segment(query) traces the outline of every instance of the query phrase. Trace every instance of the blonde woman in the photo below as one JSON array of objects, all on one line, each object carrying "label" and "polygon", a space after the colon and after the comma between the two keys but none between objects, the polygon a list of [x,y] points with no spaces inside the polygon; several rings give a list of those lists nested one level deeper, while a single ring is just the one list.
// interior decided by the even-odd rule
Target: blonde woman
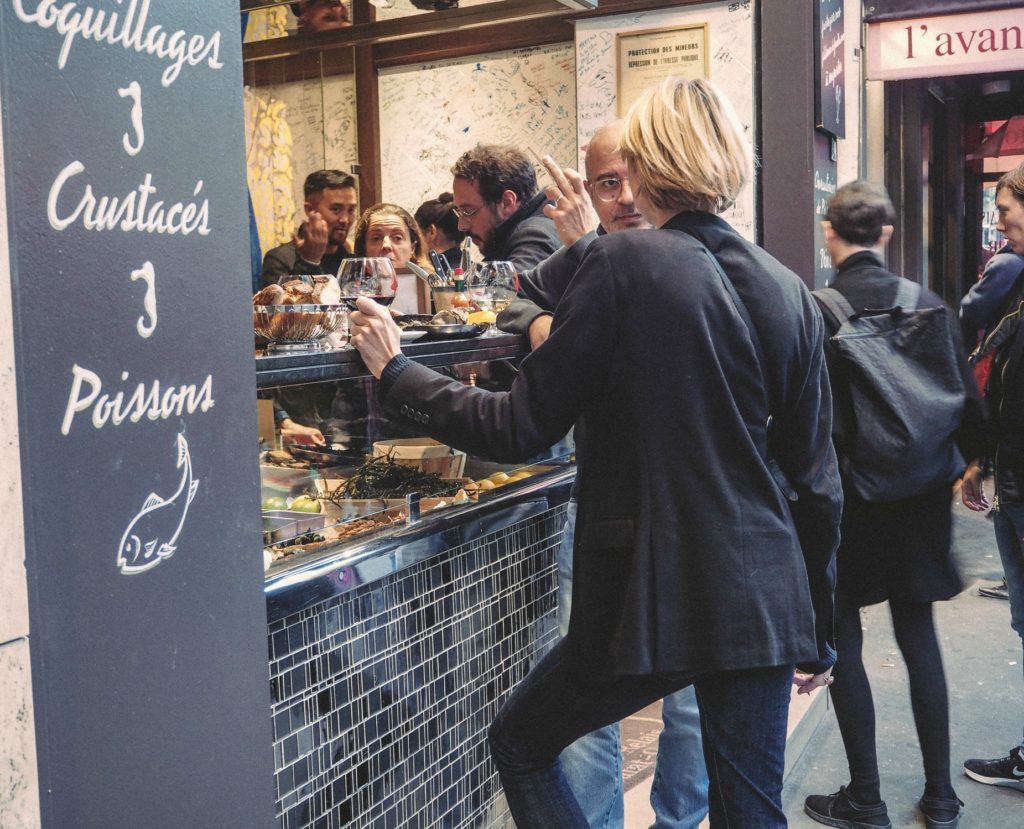
[{"label": "blonde woman", "polygon": [[841,508],[841,487],[831,439],[831,403],[823,355],[823,323],[812,298],[795,274],[737,234],[717,214],[732,204],[751,174],[751,151],[731,107],[708,82],[670,79],[641,97],[627,115],[620,144],[638,210],[657,229],[607,234],[591,244],[557,308],[549,339],[524,362],[517,380],[507,394],[468,388],[400,355],[399,334],[385,308],[360,299],[352,341],[380,382],[387,413],[416,420],[431,436],[480,455],[509,460],[525,459],[554,442],[576,422],[579,485],[570,630],[535,666],[505,702],[490,730],[491,750],[518,829],[586,829],[587,822],[560,769],[559,753],[581,735],[623,718],[667,694],[693,684],[700,704],[712,826],[775,829],[786,826],[781,797],[787,712],[795,665],[807,670],[797,681],[802,693],[828,684],[835,653],[830,643],[834,555]]}]

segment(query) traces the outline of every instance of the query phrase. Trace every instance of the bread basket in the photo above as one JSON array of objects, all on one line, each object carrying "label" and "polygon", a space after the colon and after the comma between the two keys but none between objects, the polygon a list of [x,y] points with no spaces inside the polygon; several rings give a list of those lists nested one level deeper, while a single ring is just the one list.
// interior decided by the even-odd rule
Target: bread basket
[{"label": "bread basket", "polygon": [[346,318],[347,310],[344,305],[333,305],[296,304],[292,305],[253,305],[253,313],[255,333],[276,347],[287,346],[319,347],[319,341],[331,334],[339,330]]}]

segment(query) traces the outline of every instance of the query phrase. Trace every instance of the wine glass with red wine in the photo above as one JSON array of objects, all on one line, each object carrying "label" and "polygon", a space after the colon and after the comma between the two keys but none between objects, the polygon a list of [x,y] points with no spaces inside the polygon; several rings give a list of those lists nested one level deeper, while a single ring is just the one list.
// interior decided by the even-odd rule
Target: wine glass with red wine
[{"label": "wine glass with red wine", "polygon": [[352,310],[356,310],[356,299],[360,296],[365,296],[385,306],[389,306],[394,299],[397,288],[397,276],[391,261],[385,257],[351,258],[343,260],[338,275],[342,303]]}]

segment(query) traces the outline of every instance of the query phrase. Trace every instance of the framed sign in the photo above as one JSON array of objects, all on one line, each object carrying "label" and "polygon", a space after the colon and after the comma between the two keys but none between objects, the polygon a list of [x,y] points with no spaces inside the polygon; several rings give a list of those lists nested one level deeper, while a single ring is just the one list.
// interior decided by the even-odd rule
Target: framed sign
[{"label": "framed sign", "polygon": [[818,17],[817,22],[819,37],[816,47],[816,94],[815,103],[816,127],[837,137],[845,137],[844,65],[845,61],[845,22],[843,14],[843,0],[817,0]]},{"label": "framed sign", "polygon": [[616,35],[618,115],[623,115],[633,101],[646,89],[658,83],[668,76],[675,76],[687,79],[705,78],[709,77],[708,23],[637,31]]}]

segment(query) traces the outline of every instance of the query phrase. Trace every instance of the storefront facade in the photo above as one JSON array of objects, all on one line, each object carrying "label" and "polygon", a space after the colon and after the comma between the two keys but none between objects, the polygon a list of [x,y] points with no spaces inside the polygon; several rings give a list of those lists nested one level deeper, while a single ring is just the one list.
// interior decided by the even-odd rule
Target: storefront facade
[{"label": "storefront facade", "polygon": [[[360,370],[328,359],[253,361],[248,196],[262,251],[294,229],[297,187],[312,168],[332,165],[358,174],[361,206],[385,199],[413,208],[425,194],[448,188],[447,171],[457,154],[478,141],[508,141],[577,167],[590,136],[646,78],[645,49],[700,55],[704,73],[729,92],[757,147],[761,167],[729,220],[814,285],[827,278],[816,227],[827,193],[860,170],[860,56],[847,39],[861,28],[857,2],[786,0],[692,3],[609,0],[593,11],[574,11],[545,0],[515,0],[374,20],[370,4],[357,0],[349,29],[240,44],[239,13],[284,11],[284,2],[103,3],[107,24],[71,33],[30,3],[0,7],[0,287],[11,300],[0,314],[5,423],[3,504],[10,519],[0,550],[0,793],[0,826],[12,827],[312,826],[317,819],[391,820],[418,807],[416,774],[431,774],[430,796],[459,806],[451,825],[504,825],[480,727],[551,635],[553,560],[570,473],[560,470],[458,519],[417,526],[357,555],[355,546],[264,574],[260,526],[255,389],[294,383],[360,380]],[[388,772],[367,762],[335,775],[346,716],[366,724],[359,738],[371,746],[393,721],[382,717],[401,676],[436,667],[442,685],[474,679],[498,658],[493,680],[418,725],[474,723],[459,762],[440,769],[418,756],[385,782],[410,790],[402,805],[367,793]],[[523,353],[512,337],[491,340],[493,353],[417,347],[416,360],[456,368]],[[394,639],[455,608],[463,615],[437,631],[438,652],[397,645]],[[427,587],[437,587],[436,604],[368,620]],[[324,692],[335,674],[353,683],[346,699]],[[421,675],[407,713],[419,716]],[[478,647],[448,655],[479,633]],[[506,590],[492,614],[487,596]],[[372,657],[383,649],[392,661],[382,667]],[[430,749],[451,756],[450,741]]]}]

